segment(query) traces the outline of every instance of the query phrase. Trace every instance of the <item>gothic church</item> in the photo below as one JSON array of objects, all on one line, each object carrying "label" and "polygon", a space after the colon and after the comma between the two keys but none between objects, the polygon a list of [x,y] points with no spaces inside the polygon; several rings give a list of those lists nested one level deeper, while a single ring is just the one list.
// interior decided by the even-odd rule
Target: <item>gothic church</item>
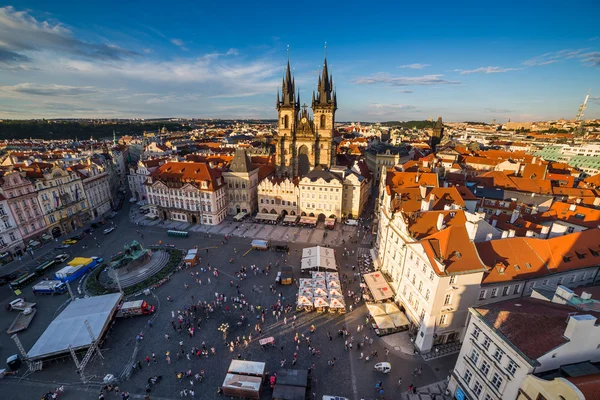
[{"label": "gothic church", "polygon": [[278,175],[293,177],[305,175],[316,166],[330,167],[335,164],[336,148],[333,138],[335,115],[337,108],[337,101],[333,85],[332,76],[328,74],[327,62],[325,58],[322,74],[319,78],[317,93],[313,91],[312,102],[313,119],[308,113],[306,104],[301,106],[299,91],[296,92],[295,81],[291,74],[290,64],[288,59],[286,73],[283,79],[281,97],[278,91],[276,107],[278,114],[278,135],[276,141],[276,163]]}]

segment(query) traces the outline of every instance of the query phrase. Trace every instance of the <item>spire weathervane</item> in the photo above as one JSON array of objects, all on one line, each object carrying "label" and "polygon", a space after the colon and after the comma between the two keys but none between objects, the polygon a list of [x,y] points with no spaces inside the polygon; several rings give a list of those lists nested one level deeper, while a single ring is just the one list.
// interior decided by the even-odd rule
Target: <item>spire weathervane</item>
[{"label": "spire weathervane", "polygon": [[324,45],[324,58],[326,58],[327,48],[327,42],[325,42]]},{"label": "spire weathervane", "polygon": [[290,60],[290,45],[287,45],[287,53],[288,63]]}]

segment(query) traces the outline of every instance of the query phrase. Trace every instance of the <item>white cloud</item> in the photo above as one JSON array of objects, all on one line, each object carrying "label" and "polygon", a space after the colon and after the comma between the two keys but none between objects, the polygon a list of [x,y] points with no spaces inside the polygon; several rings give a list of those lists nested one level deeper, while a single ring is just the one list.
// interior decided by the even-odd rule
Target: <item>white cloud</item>
[{"label": "white cloud", "polygon": [[27,11],[18,11],[10,6],[0,8],[0,67],[5,67],[16,64],[24,64],[32,62],[34,54],[45,51],[59,52],[74,57],[91,60],[118,60],[138,55],[138,52],[131,51],[109,43],[90,43],[74,38],[70,29],[57,22],[47,20],[39,21]]},{"label": "white cloud", "polygon": [[460,82],[447,80],[442,78],[444,75],[439,74],[433,75],[426,75],[418,77],[402,77],[390,75],[386,73],[377,73],[372,75],[356,78],[353,82],[357,84],[386,84],[390,86],[418,86],[441,85],[453,85],[460,84]]},{"label": "white cloud", "polygon": [[182,50],[187,51],[188,49],[189,48],[185,47],[185,43],[180,39],[174,38],[170,40],[171,43],[178,47]]},{"label": "white cloud", "polygon": [[547,65],[570,59],[576,59],[581,57],[585,49],[579,49],[575,50],[567,49],[554,52],[550,52],[534,57],[523,62],[524,65],[529,66],[540,66]]},{"label": "white cloud", "polygon": [[431,66],[430,64],[412,63],[414,64],[410,64],[399,66],[399,68],[418,69],[418,70]]},{"label": "white cloud", "polygon": [[494,66],[489,66],[487,67],[482,67],[470,70],[456,69],[455,72],[460,72],[461,75],[466,75],[476,73],[483,73],[487,74],[502,73],[513,71],[522,70],[522,68],[505,68]]},{"label": "white cloud", "polygon": [[0,86],[0,91],[29,95],[50,96],[80,96],[100,93],[104,92],[92,86],[71,86],[51,84],[47,85],[32,83],[23,83],[11,86]]}]

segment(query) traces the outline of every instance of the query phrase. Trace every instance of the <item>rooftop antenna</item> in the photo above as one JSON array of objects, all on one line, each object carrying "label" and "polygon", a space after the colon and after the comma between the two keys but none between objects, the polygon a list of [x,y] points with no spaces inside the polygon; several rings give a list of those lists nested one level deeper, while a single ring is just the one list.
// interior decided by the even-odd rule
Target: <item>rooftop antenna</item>
[{"label": "rooftop antenna", "polygon": [[326,58],[327,48],[327,43],[325,40],[324,47],[324,58]]},{"label": "rooftop antenna", "polygon": [[288,43],[287,48],[287,58],[289,64],[290,58],[290,46]]}]

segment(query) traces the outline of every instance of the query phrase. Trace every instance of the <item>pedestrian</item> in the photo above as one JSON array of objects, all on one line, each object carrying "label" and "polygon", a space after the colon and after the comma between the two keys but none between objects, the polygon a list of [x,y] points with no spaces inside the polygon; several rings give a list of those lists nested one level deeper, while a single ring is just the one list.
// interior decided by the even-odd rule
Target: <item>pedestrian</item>
[{"label": "pedestrian", "polygon": [[157,363],[157,359],[155,353],[152,353],[153,362],[156,363]]},{"label": "pedestrian", "polygon": [[402,380],[401,376],[398,380],[398,386],[401,386],[402,384]]},{"label": "pedestrian", "polygon": [[423,369],[422,367],[419,367],[417,374],[419,377],[421,376]]},{"label": "pedestrian", "polygon": [[149,368],[150,364],[150,358],[151,357],[147,356],[145,358],[146,363],[147,361],[147,365]]},{"label": "pedestrian", "polygon": [[211,284],[211,280],[209,276],[207,279],[208,279],[208,284]]},{"label": "pedestrian", "polygon": [[151,320],[148,320],[148,325],[151,329],[153,327],[152,322]]},{"label": "pedestrian", "polygon": [[[138,359],[137,364],[137,368],[140,370],[142,370],[142,364]],[[148,362],[149,364],[149,360],[148,358]]]},{"label": "pedestrian", "polygon": [[362,360],[364,355],[362,351],[360,354],[359,360]]},{"label": "pedestrian", "polygon": [[164,335],[165,339],[169,340],[170,339],[170,335],[168,334],[166,334]]}]

